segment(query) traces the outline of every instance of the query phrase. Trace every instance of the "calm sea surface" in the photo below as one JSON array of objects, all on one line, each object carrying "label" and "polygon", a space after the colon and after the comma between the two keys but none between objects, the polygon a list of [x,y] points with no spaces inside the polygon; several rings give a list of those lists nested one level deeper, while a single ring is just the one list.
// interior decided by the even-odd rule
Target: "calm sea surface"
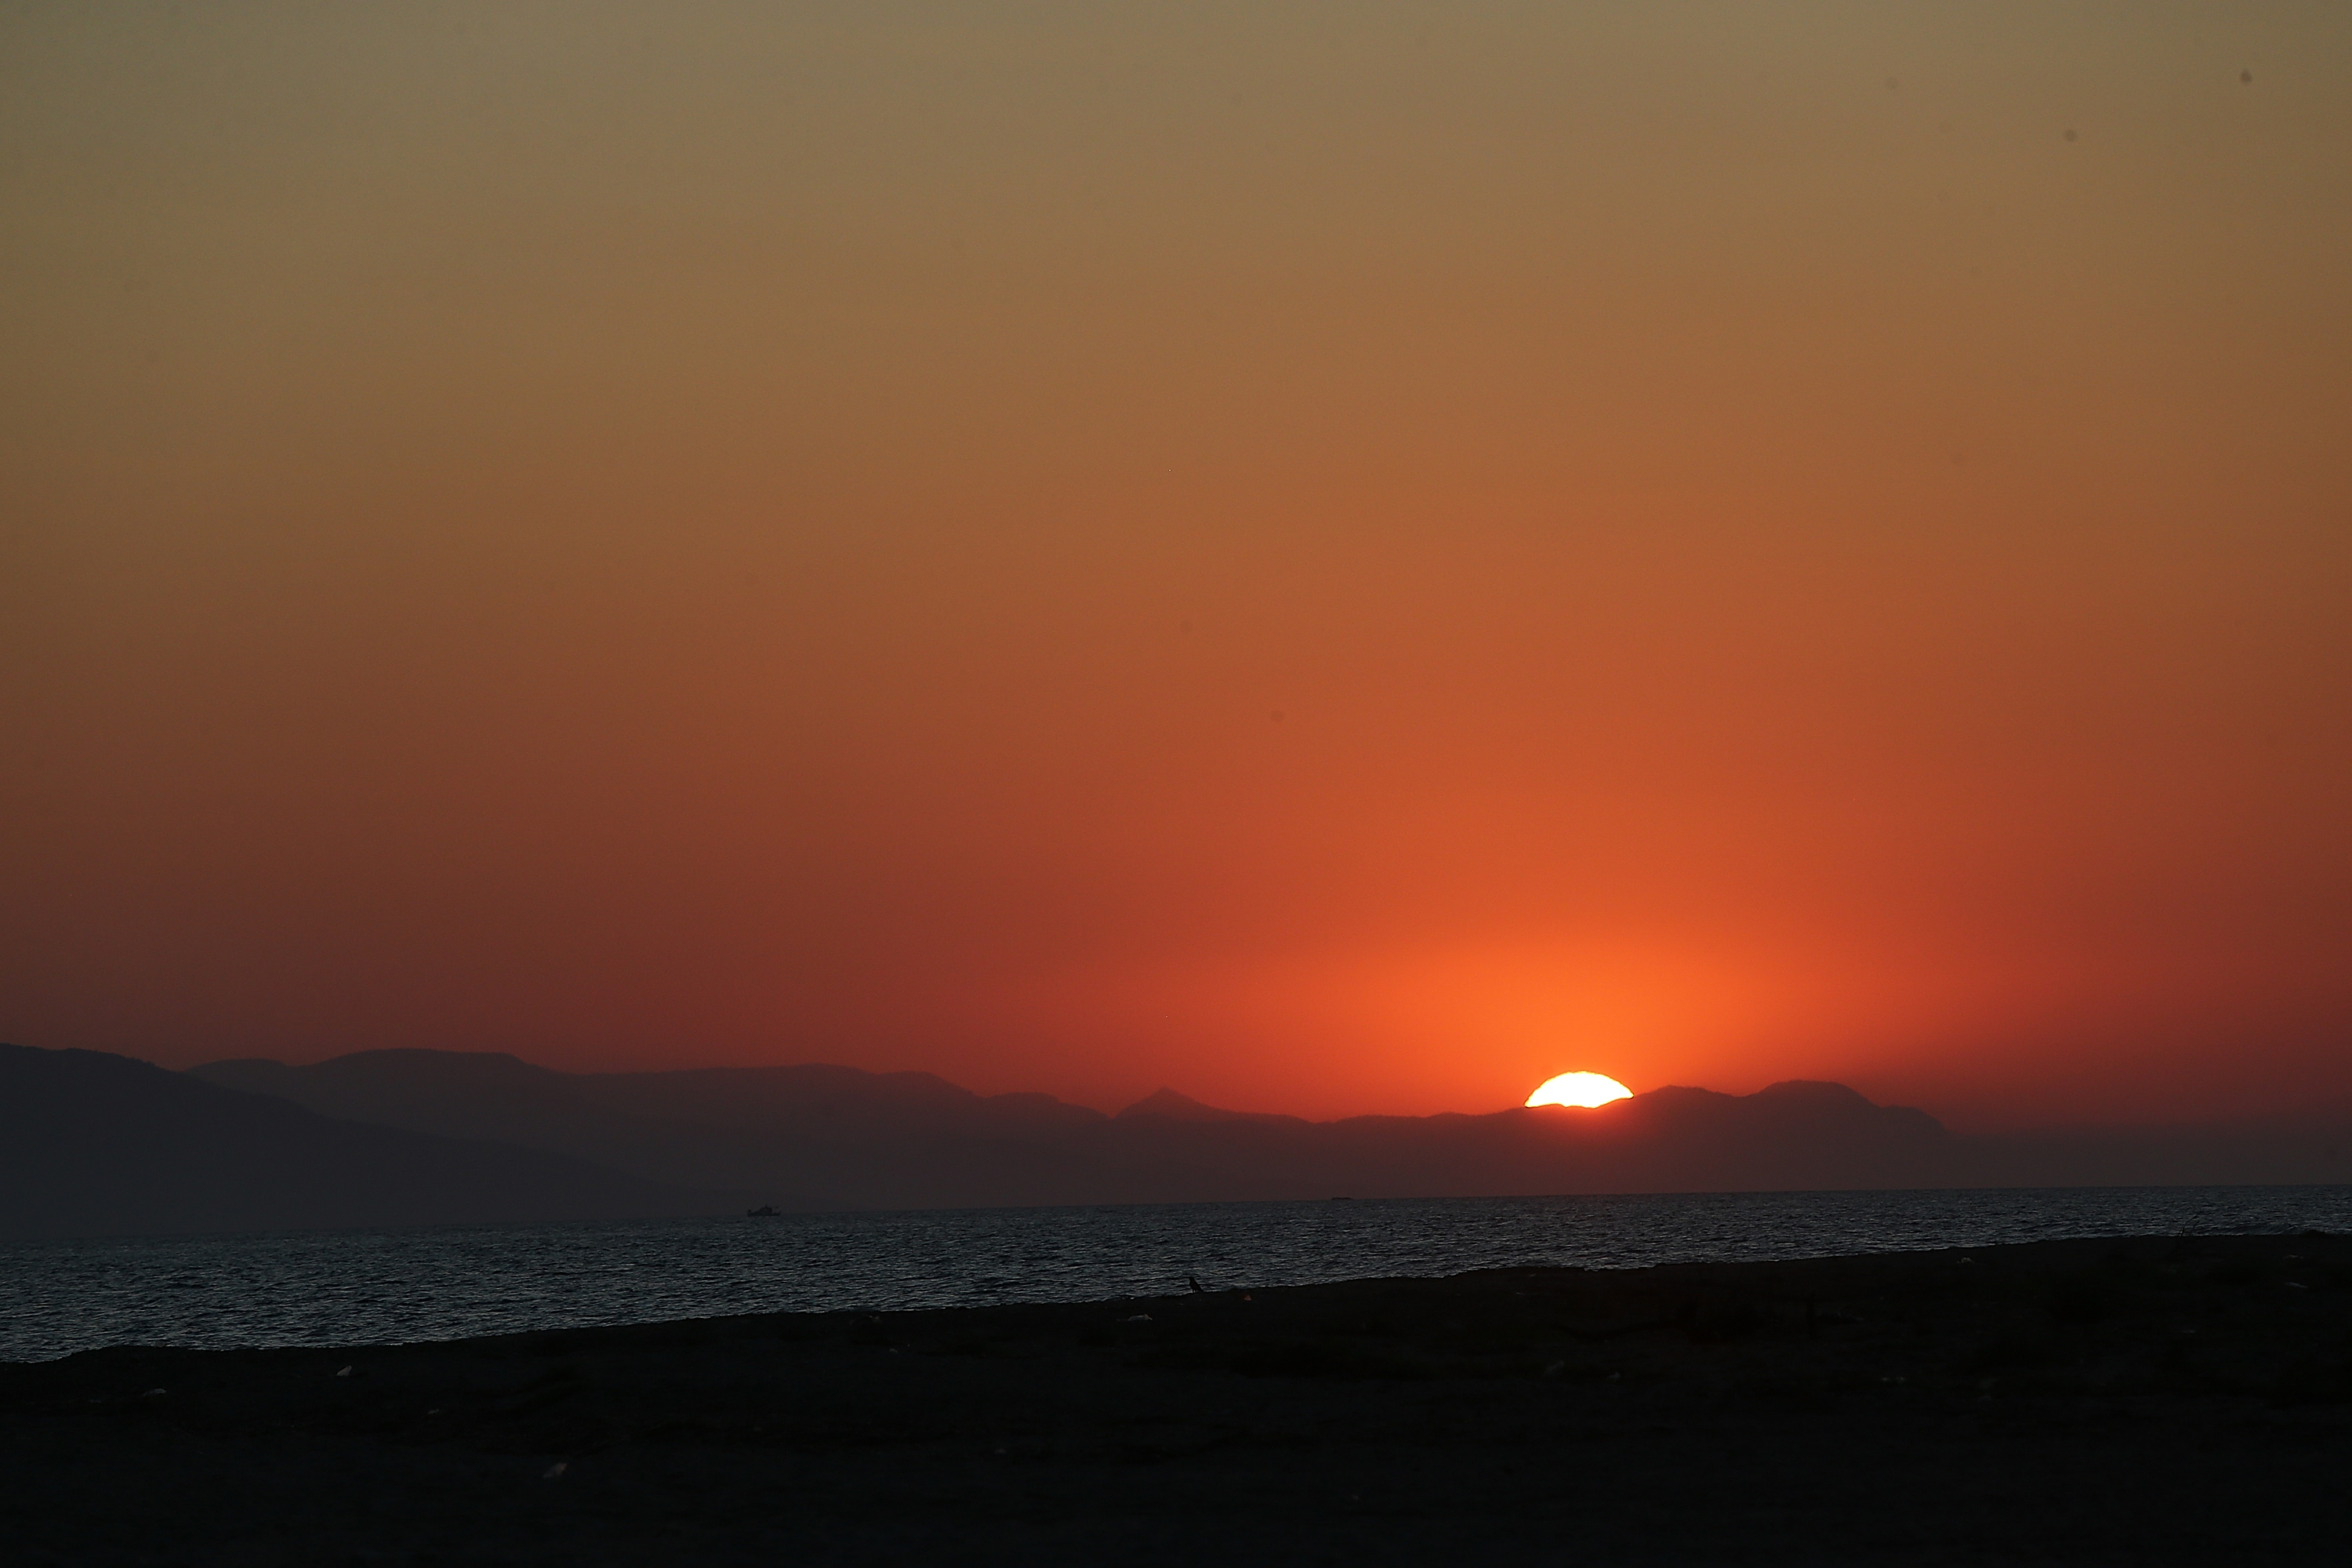
[{"label": "calm sea surface", "polygon": [[0,1360],[37,1360],[122,1342],[215,1347],[374,1343],[778,1310],[907,1309],[1151,1296],[1181,1289],[1189,1274],[1210,1289],[1275,1286],[1382,1276],[1434,1276],[1516,1264],[1628,1268],[1670,1262],[1782,1258],[2100,1236],[2352,1229],[2352,1186],[1670,1195],[1289,1203],[933,1212],[259,1235],[0,1245]]}]

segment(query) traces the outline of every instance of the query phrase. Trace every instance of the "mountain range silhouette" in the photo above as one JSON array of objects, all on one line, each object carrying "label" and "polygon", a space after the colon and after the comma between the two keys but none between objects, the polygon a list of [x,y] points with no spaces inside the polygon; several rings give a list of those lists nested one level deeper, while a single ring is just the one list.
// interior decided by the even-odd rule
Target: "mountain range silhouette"
[{"label": "mountain range silhouette", "polygon": [[1988,1138],[1954,1134],[1921,1110],[1878,1105],[1839,1083],[1784,1081],[1747,1096],[1667,1087],[1591,1110],[1559,1108],[1318,1121],[1213,1107],[1165,1088],[1111,1116],[1037,1092],[982,1096],[932,1075],[815,1065],[614,1073],[563,1073],[502,1054],[412,1049],[364,1051],[299,1068],[263,1058],[216,1061],[179,1074],[121,1056],[0,1046],[0,1236],[34,1237],[735,1213],[755,1204],[798,1211],[1631,1192],[2320,1182],[2352,1180],[2352,1129],[2328,1123],[2054,1131]]},{"label": "mountain range silhouette", "polygon": [[663,1185],[569,1156],[495,1142],[441,1137],[353,1120],[333,1120],[275,1097],[246,1093],[115,1054],[0,1046],[0,1237],[29,1238],[646,1216],[694,1211],[698,1200]]}]

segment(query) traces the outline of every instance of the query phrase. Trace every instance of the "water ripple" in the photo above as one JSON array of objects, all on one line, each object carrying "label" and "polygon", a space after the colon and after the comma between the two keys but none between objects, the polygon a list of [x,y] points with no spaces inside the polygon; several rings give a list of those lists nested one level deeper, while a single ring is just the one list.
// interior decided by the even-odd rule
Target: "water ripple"
[{"label": "water ripple", "polygon": [[376,1343],[783,1310],[888,1310],[1111,1299],[1171,1293],[1192,1275],[1213,1290],[1531,1265],[1630,1268],[1673,1262],[1774,1259],[2114,1235],[2352,1230],[2352,1186],[2021,1190],[1550,1197],[974,1210],[15,1244],[0,1247],[0,1360],[40,1360],[122,1343],[226,1347]]}]

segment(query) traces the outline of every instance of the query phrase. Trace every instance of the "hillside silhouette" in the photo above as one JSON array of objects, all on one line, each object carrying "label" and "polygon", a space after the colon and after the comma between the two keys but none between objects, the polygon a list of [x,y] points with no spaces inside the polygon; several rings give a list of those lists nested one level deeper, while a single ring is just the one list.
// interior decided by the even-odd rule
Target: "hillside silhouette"
[{"label": "hillside silhouette", "polygon": [[190,1070],[208,1082],[291,1100],[320,1113],[444,1136],[495,1140],[592,1161],[666,1184],[760,1191],[784,1208],[819,1209],[1648,1191],[1918,1185],[1934,1182],[1950,1161],[1949,1137],[1924,1111],[1877,1106],[1843,1085],[1788,1082],[1743,1098],[1692,1089],[1664,1089],[1594,1110],[1520,1108],[1483,1115],[1357,1117],[1328,1122],[1212,1108],[1166,1088],[1111,1117],[1041,1094],[978,1095],[931,1075],[808,1066],[572,1075],[509,1058],[409,1049],[358,1053],[301,1068],[259,1058],[217,1062]]},{"label": "hillside silhouette", "polygon": [[325,1117],[283,1099],[246,1093],[121,1056],[80,1050],[51,1051],[0,1044],[0,1237],[26,1238],[647,1216],[709,1211],[714,1200],[559,1153]]},{"label": "hillside silhouette", "polygon": [[216,1062],[190,1070],[209,1082],[290,1100],[320,1113],[443,1136],[493,1140],[589,1160],[666,1184],[760,1192],[781,1206],[807,1209],[1617,1192],[2324,1182],[2352,1179],[2352,1132],[2338,1121],[2053,1131],[1989,1137],[1955,1135],[1921,1110],[1877,1105],[1845,1085],[1796,1080],[1739,1097],[1696,1088],[1664,1087],[1596,1109],[1515,1108],[1485,1114],[1356,1117],[1328,1121],[1213,1107],[1166,1087],[1110,1116],[1036,1092],[982,1096],[933,1075],[820,1065],[568,1074],[503,1055],[400,1049],[355,1053],[302,1068],[258,1058]]},{"label": "hillside silhouette", "polygon": [[1667,1087],[1602,1106],[1314,1121],[1210,1106],[1165,1088],[1111,1116],[1034,1092],[982,1096],[933,1075],[815,1065],[620,1073],[562,1073],[501,1054],[404,1049],[362,1052],[300,1068],[264,1058],[226,1059],[176,1074],[122,1056],[0,1047],[0,1235],[18,1237],[711,1214],[760,1203],[799,1211],[1646,1192],[2321,1182],[2352,1179],[2352,1131],[2332,1125],[2063,1131],[1992,1138],[1955,1135],[1921,1110],[1878,1105],[1842,1084],[1790,1080],[1744,1096]]}]

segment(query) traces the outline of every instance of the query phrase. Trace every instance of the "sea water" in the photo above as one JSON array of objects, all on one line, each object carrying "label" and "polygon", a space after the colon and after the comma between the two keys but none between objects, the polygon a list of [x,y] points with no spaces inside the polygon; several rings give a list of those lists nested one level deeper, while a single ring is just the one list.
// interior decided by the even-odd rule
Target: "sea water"
[{"label": "sea water", "polygon": [[2352,1186],[1811,1193],[1301,1202],[909,1212],[23,1243],[0,1246],[0,1360],[39,1360],[114,1344],[238,1347],[380,1343],[772,1311],[914,1309],[1150,1297],[1190,1289],[1252,1288],[1534,1265],[1619,1268],[1675,1262],[1777,1259],[2106,1236],[2352,1231]]}]

